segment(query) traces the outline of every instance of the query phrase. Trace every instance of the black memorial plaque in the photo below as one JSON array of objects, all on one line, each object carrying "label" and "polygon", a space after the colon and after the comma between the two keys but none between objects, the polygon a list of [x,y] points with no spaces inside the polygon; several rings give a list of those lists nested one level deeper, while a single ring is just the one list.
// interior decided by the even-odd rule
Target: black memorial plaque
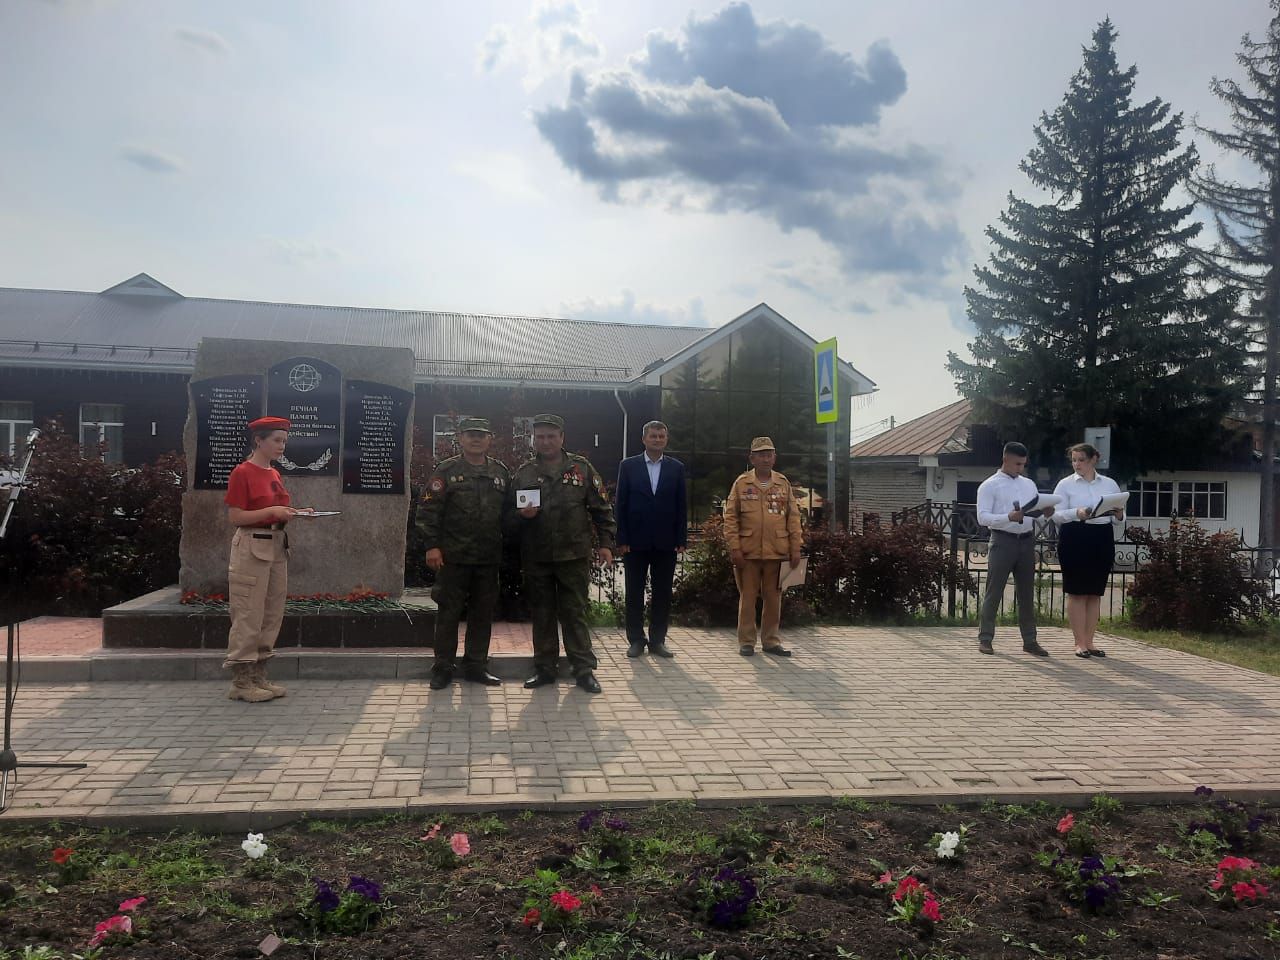
[{"label": "black memorial plaque", "polygon": [[276,463],[282,474],[304,476],[336,476],[338,472],[339,434],[341,395],[341,374],[337,367],[316,358],[294,357],[270,367],[267,379],[267,414],[288,418],[291,424],[285,455]]},{"label": "black memorial plaque", "polygon": [[345,416],[343,436],[343,493],[372,494],[401,494],[405,493],[406,429],[414,397],[411,391],[372,381],[348,380],[345,384]]},{"label": "black memorial plaque", "polygon": [[262,416],[263,378],[257,375],[229,375],[190,383],[196,418],[196,450],[193,489],[225,489],[232,470],[246,458],[248,450],[247,422]]}]

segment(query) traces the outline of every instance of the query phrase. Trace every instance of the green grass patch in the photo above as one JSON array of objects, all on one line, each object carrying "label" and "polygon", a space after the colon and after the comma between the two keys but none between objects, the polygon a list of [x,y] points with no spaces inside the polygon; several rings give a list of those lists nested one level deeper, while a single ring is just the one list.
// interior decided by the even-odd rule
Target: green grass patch
[{"label": "green grass patch", "polygon": [[1273,675],[1280,676],[1280,630],[1275,628],[1261,629],[1235,635],[1219,634],[1192,635],[1176,631],[1151,631],[1137,628],[1125,620],[1116,619],[1102,621],[1100,631],[1124,638],[1128,638]]}]

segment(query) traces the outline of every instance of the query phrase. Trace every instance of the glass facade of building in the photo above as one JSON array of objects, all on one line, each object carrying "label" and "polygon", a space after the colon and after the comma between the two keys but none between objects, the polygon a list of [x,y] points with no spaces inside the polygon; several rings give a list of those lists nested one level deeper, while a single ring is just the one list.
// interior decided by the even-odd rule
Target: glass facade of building
[{"label": "glass facade of building", "polygon": [[[813,353],[767,320],[760,318],[661,377],[661,418],[672,431],[669,452],[687,465],[691,522],[700,522],[721,504],[736,476],[748,467],[749,443],[754,436],[770,436],[778,451],[777,468],[795,485],[816,495],[815,506],[821,508],[826,492],[826,426],[815,424]],[[837,500],[848,485],[849,397],[843,397],[836,432]],[[838,503],[838,517],[845,518],[846,508]]]}]

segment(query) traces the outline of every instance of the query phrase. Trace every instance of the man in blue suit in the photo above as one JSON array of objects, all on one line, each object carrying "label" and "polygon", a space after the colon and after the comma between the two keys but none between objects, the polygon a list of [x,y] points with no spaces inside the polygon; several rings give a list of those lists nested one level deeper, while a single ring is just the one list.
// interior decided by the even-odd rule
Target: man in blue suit
[{"label": "man in blue suit", "polygon": [[[684,465],[679,461],[663,454],[668,441],[668,427],[655,419],[645,424],[642,431],[645,453],[624,459],[620,464],[615,501],[618,548],[622,555],[625,568],[627,657],[640,657],[647,645],[654,655],[669,658],[675,656],[665,644],[677,555],[685,550],[687,538],[687,498]],[[647,576],[651,582],[652,603],[648,639],[644,631],[644,597]]]}]

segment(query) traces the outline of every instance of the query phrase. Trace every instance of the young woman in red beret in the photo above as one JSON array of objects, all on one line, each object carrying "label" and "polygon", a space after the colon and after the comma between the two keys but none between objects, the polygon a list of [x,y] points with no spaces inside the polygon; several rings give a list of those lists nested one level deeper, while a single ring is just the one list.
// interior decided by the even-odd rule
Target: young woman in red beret
[{"label": "young woman in red beret", "polygon": [[267,669],[283,619],[287,590],[287,537],[284,527],[296,513],[307,512],[292,507],[278,471],[270,465],[284,453],[290,423],[284,418],[262,417],[247,424],[251,439],[251,456],[231,472],[225,497],[230,522],[237,528],[232,540],[229,569],[229,598],[231,625],[225,667],[232,669],[233,677],[228,698],[258,703],[287,695],[284,687],[268,680]]}]

